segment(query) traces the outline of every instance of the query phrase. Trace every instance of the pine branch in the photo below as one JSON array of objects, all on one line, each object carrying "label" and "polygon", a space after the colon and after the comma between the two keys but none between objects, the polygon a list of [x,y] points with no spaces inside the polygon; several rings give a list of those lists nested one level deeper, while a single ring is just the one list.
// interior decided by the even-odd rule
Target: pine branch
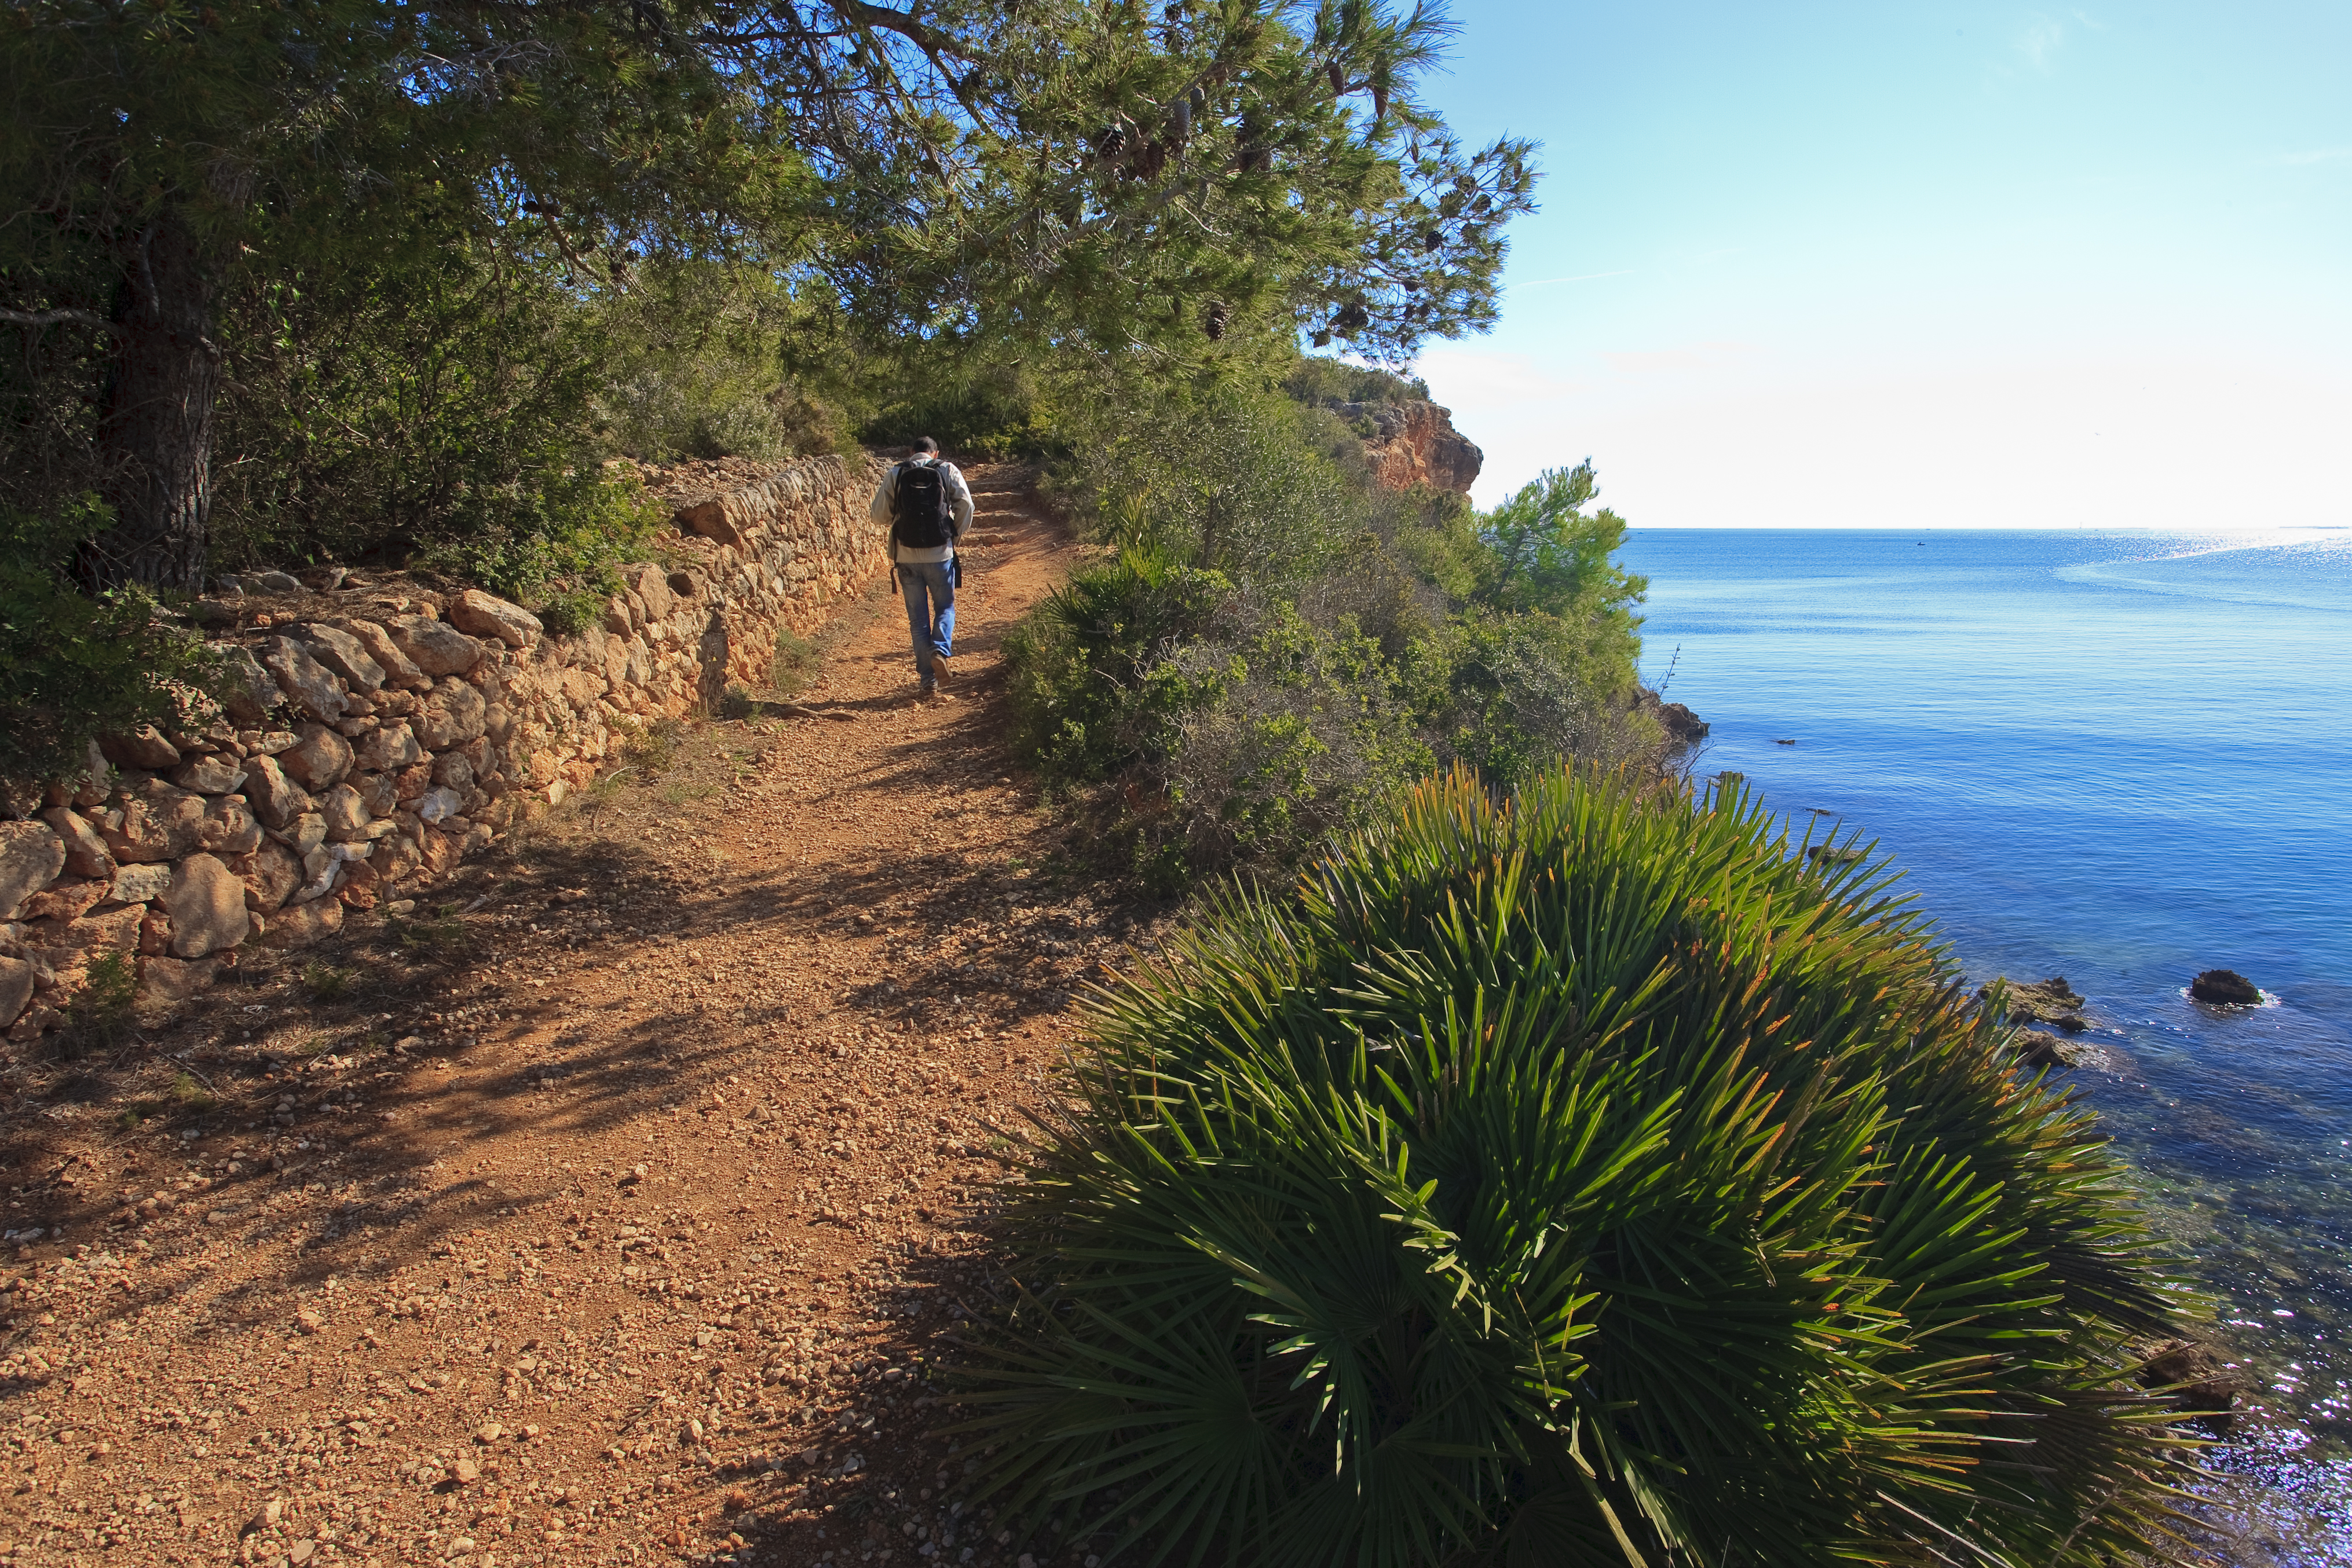
[{"label": "pine branch", "polygon": [[122,329],[116,323],[88,310],[66,308],[33,312],[0,308],[0,322],[33,329],[65,323],[72,323],[119,335]]}]

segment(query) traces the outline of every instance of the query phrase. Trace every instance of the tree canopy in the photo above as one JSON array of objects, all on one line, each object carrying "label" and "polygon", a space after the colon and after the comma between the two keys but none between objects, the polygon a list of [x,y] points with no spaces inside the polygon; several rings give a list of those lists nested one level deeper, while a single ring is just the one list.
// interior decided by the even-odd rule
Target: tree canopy
[{"label": "tree canopy", "polygon": [[1231,334],[1299,333],[1383,361],[1492,321],[1504,225],[1532,204],[1530,148],[1512,140],[1466,151],[1415,94],[1451,30],[1441,10],[1374,0],[1180,0],[1152,7],[1115,0],[956,1],[900,10],[848,0],[644,0],[555,5],[514,0],[281,0],[243,6],[24,0],[0,34],[0,64],[15,89],[0,126],[0,317],[22,340],[9,385],[13,500],[39,506],[81,491],[102,495],[113,520],[80,551],[83,581],[198,589],[205,572],[215,413],[226,380],[276,317],[234,305],[341,278],[349,298],[460,252],[501,288],[545,287],[581,305],[627,289],[661,257],[742,260],[832,300],[859,329],[916,343],[989,338],[1201,360]]}]

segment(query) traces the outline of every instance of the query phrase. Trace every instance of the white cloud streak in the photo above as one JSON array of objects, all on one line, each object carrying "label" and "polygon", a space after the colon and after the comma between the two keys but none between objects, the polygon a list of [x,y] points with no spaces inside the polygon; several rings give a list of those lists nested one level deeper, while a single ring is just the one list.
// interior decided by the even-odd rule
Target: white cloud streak
[{"label": "white cloud streak", "polygon": [[2048,75],[2054,68],[2055,57],[2065,42],[2065,29],[2063,24],[2045,16],[2036,16],[2017,36],[2012,43],[2013,53],[2031,69],[2038,74]]}]

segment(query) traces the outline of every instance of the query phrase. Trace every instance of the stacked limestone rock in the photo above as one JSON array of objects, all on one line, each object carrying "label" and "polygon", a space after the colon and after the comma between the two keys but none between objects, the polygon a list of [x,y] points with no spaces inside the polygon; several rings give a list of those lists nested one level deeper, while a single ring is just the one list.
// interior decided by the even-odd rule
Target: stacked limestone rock
[{"label": "stacked limestone rock", "polygon": [[597,625],[555,639],[524,609],[476,590],[444,596],[410,586],[278,601],[239,601],[237,640],[216,645],[230,664],[215,718],[200,734],[167,736],[152,728],[106,740],[82,779],[51,786],[41,810],[0,826],[0,1024],[21,1041],[57,1023],[97,957],[115,952],[133,961],[143,994],[161,1004],[185,998],[252,944],[298,948],[340,928],[346,914],[428,884],[509,825],[529,799],[556,801],[593,775],[635,725],[709,707],[733,680],[763,681],[778,627],[814,625],[826,604],[887,569],[882,538],[865,518],[873,473],[829,457],[793,465],[752,485],[679,507],[681,570],[634,566]]},{"label": "stacked limestone rock", "polygon": [[1368,423],[1372,428],[1364,444],[1376,482],[1386,488],[1402,490],[1422,486],[1467,496],[1483,467],[1483,451],[1452,426],[1449,410],[1426,401],[1416,400],[1397,403],[1352,402],[1337,405],[1335,412],[1345,421]]}]

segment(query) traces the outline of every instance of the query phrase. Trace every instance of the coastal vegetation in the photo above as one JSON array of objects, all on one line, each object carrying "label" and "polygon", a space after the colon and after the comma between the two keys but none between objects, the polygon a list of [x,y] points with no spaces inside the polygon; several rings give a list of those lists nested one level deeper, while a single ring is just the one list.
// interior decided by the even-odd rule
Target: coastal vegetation
[{"label": "coastal vegetation", "polygon": [[1638,704],[1636,609],[1645,583],[1612,564],[1625,525],[1612,511],[1594,508],[1591,465],[1548,473],[1488,515],[1451,491],[1381,489],[1372,483],[1359,436],[1322,400],[1331,388],[1397,399],[1413,387],[1312,356],[1289,366],[1287,378],[1093,400],[1072,397],[1060,425],[1072,437],[1048,470],[1067,508],[1104,552],[1029,619],[1009,644],[1018,740],[1047,778],[1073,790],[1105,843],[1151,885],[1181,888],[1212,873],[1293,868],[1334,831],[1359,824],[1408,782],[1459,762],[1501,790],[1568,759],[1660,769],[1672,765],[1662,734]]},{"label": "coastal vegetation", "polygon": [[[1916,915],[1871,866],[1792,857],[1753,806],[1694,799],[1638,687],[1640,580],[1589,462],[1554,468],[1487,513],[1454,492],[1374,484],[1360,406],[1426,395],[1406,373],[1420,344],[1491,323],[1508,223],[1535,201],[1529,146],[1465,147],[1415,96],[1450,30],[1440,10],[1379,0],[1045,0],[898,10],[843,0],[695,0],[540,7],[334,0],[213,7],[26,0],[0,32],[0,782],[20,817],[103,736],[205,724],[206,600],[227,574],[366,563],[514,598],[559,632],[582,625],[657,540],[643,470],[684,458],[850,454],[929,434],[964,455],[1027,459],[1088,554],[1007,642],[1013,747],[1113,871],[1203,912],[1155,971],[1108,996],[1011,1194],[1021,1300],[964,1368],[981,1489],[1039,1527],[1192,1562],[1930,1562],[1948,1551],[2057,1565],[2160,1548],[2176,1410],[2131,1388],[2136,1343],[2174,1318],[2086,1115],[2020,1075]],[[70,1039],[107,1044],[131,969],[95,967]],[[780,640],[773,679],[789,690],[822,655]],[[304,972],[314,1001],[333,1002],[351,976],[324,959]],[[627,744],[645,783],[675,737],[647,731]]]},{"label": "coastal vegetation", "polygon": [[172,717],[188,681],[167,612],[226,570],[385,561],[426,568],[559,612],[640,546],[634,485],[608,458],[813,451],[923,432],[985,450],[1035,449],[1056,439],[1025,388],[1055,366],[1112,366],[1125,384],[1217,382],[1310,344],[1385,361],[1493,320],[1507,224],[1533,204],[1531,148],[1510,139],[1466,148],[1416,96],[1451,27],[1438,10],[1353,1],[953,5],[914,11],[813,0],[523,7],[339,0],[221,8],[33,0],[2,31],[0,300],[0,522],[5,524],[5,650],[13,659],[66,623],[131,653],[42,665],[36,692],[7,688],[0,734],[53,737],[53,747],[0,756],[9,775],[35,778],[103,727]]},{"label": "coastal vegetation", "polygon": [[1625,776],[1555,769],[1503,800],[1465,769],[1428,782],[1281,894],[1234,892],[1150,972],[1101,998],[1067,1107],[1045,1113],[1011,1215],[1023,1292],[964,1390],[991,1496],[1073,1538],[1112,1538],[1144,1560],[1252,1563],[2004,1562],[2096,1565],[2168,1550],[2168,1489],[2186,1477],[2170,1403],[2137,1390],[2136,1341],[2169,1333],[2176,1309],[2089,1113],[2020,1071],[1884,866],[1808,867],[1753,801],[1701,801]]}]

